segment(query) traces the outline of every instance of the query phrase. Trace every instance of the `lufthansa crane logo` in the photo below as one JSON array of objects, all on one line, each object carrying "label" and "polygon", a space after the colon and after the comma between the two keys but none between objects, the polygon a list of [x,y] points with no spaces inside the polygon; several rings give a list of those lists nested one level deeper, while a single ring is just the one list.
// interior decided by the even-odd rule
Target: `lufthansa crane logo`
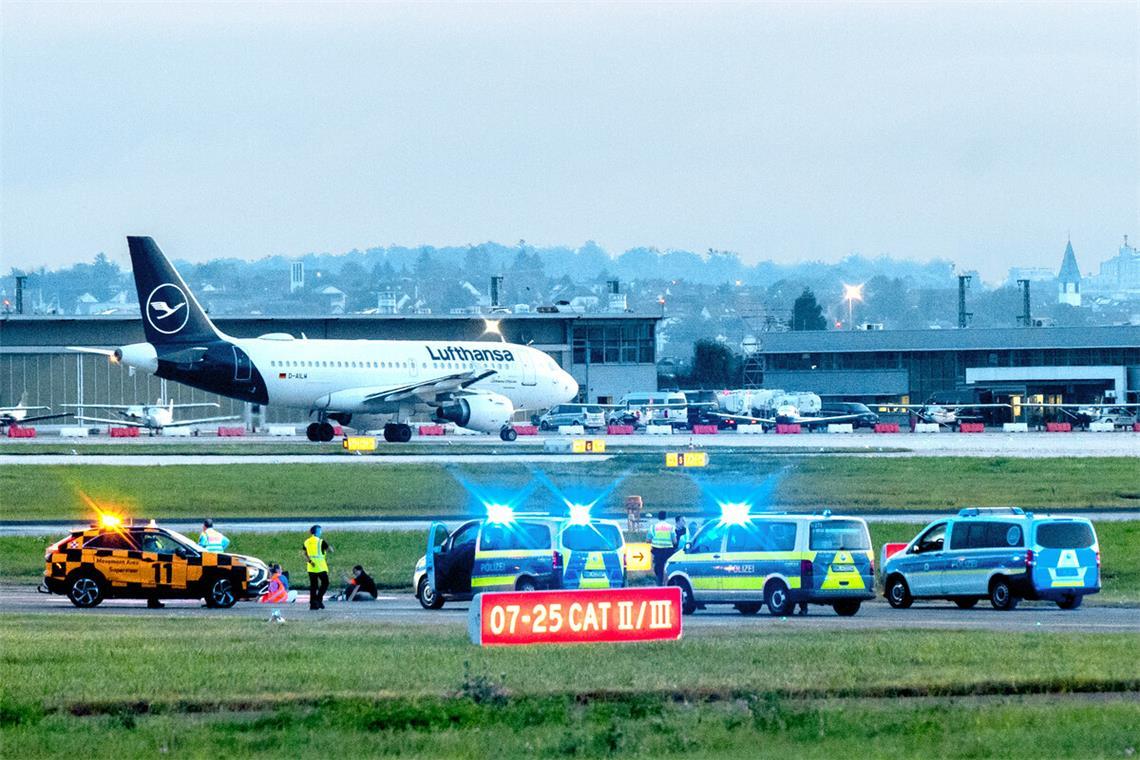
[{"label": "lufthansa crane logo", "polygon": [[145,310],[145,316],[149,324],[158,332],[169,335],[175,334],[182,330],[188,322],[189,314],[188,300],[186,294],[179,286],[167,282],[154,288],[147,299]]}]

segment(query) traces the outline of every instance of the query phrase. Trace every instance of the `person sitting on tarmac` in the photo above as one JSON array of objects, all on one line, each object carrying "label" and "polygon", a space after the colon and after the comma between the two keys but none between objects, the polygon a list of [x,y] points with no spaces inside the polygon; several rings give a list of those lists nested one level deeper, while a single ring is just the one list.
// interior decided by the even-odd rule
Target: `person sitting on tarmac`
[{"label": "person sitting on tarmac", "polygon": [[270,580],[266,591],[259,599],[259,603],[290,603],[295,602],[298,592],[289,590],[287,579],[283,576],[281,566],[275,563],[270,568]]},{"label": "person sitting on tarmac", "polygon": [[345,601],[375,601],[378,596],[378,590],[374,580],[366,573],[361,565],[355,565],[352,570],[353,576],[349,580],[340,598]]}]

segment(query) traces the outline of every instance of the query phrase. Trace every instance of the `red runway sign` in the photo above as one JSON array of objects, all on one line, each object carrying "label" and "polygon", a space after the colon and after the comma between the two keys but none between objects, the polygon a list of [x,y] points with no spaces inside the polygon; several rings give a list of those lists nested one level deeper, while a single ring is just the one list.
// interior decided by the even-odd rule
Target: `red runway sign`
[{"label": "red runway sign", "polygon": [[680,589],[676,587],[640,587],[619,589],[482,593],[473,601],[469,614],[469,632],[472,642],[481,645],[501,645],[679,640],[682,634]]}]

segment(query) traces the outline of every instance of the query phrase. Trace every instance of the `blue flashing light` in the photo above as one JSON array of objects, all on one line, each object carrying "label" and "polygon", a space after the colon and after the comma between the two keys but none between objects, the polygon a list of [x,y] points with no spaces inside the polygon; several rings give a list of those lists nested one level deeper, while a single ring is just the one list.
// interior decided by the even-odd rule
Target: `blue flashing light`
[{"label": "blue flashing light", "polygon": [[590,521],[590,514],[593,504],[586,504],[568,503],[569,517],[569,523],[575,525],[587,525]]},{"label": "blue flashing light", "polygon": [[750,519],[750,504],[742,502],[730,502],[720,504],[721,514],[721,522],[732,525],[732,524],[739,525],[747,523]]},{"label": "blue flashing light", "polygon": [[513,509],[509,505],[494,503],[485,504],[487,513],[487,520],[492,523],[505,524],[513,522],[515,518]]}]

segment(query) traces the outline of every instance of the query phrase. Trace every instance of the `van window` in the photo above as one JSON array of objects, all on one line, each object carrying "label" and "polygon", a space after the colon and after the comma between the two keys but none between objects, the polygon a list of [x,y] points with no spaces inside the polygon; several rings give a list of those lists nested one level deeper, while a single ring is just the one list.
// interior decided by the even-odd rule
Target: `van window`
[{"label": "van window", "polygon": [[538,523],[516,523],[489,523],[484,526],[481,536],[479,547],[481,551],[522,550],[539,550],[552,548],[550,528],[546,525]]},{"label": "van window", "polygon": [[586,413],[591,414],[603,414],[603,409],[598,406],[588,406],[585,410]]},{"label": "van window", "polygon": [[606,523],[591,523],[584,525],[569,525],[562,533],[561,542],[564,547],[572,551],[615,551],[622,545],[622,536],[618,526]]},{"label": "van window", "polygon": [[829,520],[813,522],[810,527],[809,549],[826,551],[831,550],[865,550],[871,548],[870,539],[865,525],[861,522],[853,520]]},{"label": "van window", "polygon": [[919,539],[914,542],[912,552],[919,553],[943,550],[947,524],[945,523],[939,523],[927,530]]},{"label": "van window", "polygon": [[706,525],[696,536],[692,543],[691,553],[708,553],[719,552],[722,547],[722,541],[728,527],[724,524],[719,522],[714,522]]},{"label": "van window", "polygon": [[766,520],[755,520],[745,524],[732,526],[728,533],[727,552],[763,552],[794,551],[796,538],[796,522],[774,522]]},{"label": "van window", "polygon": [[951,549],[970,549],[1020,547],[1024,545],[1024,538],[1021,526],[1016,523],[996,522],[959,521],[954,524],[951,534]]},{"label": "van window", "polygon": [[1095,536],[1091,527],[1088,523],[1070,522],[1047,522],[1038,524],[1036,532],[1037,544],[1045,548],[1089,548],[1095,543]]}]

